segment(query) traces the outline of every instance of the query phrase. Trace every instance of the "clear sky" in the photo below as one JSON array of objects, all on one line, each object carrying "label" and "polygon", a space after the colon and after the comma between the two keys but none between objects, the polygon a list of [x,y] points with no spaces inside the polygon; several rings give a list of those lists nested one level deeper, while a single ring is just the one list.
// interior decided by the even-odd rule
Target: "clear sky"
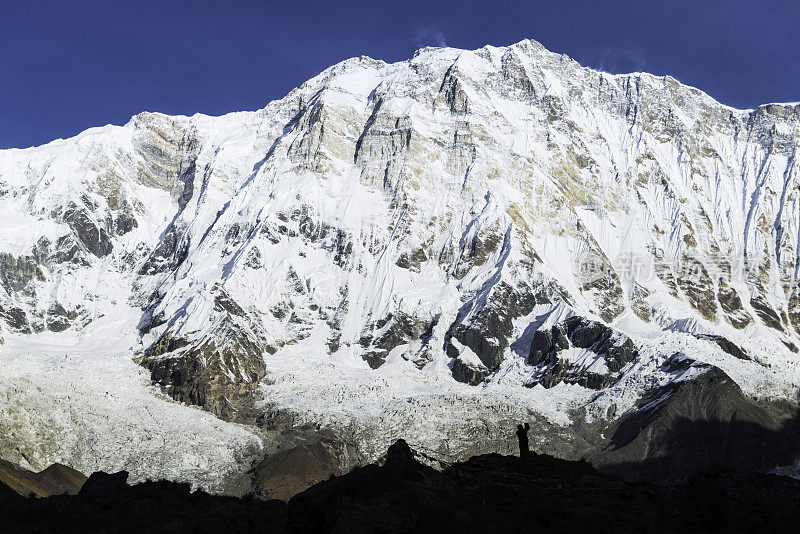
[{"label": "clear sky", "polygon": [[0,148],[38,145],[55,138],[72,136],[93,125],[122,124],[141,110],[188,115],[198,112],[215,115],[232,111],[259,109],[330,65],[348,57],[366,55],[388,61],[406,60],[419,46],[442,45],[473,49],[487,44],[506,45],[531,37],[554,51],[566,53],[583,64],[616,73],[643,70],[657,74],[669,74],[708,93],[728,105],[745,108],[776,101],[800,101],[800,0],[615,0],[439,1],[435,0],[363,1],[133,0],[80,1],[0,0]]}]

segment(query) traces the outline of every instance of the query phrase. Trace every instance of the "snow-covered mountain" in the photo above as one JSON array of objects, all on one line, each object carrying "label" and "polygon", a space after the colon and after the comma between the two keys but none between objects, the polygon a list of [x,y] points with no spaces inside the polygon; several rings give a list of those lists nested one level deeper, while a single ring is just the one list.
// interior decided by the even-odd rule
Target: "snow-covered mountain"
[{"label": "snow-covered mountain", "polygon": [[[52,430],[54,417],[47,409],[27,410],[26,397],[54,398],[50,410],[71,413],[60,432],[112,423],[88,422],[75,407],[87,402],[116,423],[143,429],[140,415],[100,406],[104,388],[124,390],[144,406],[151,402],[176,413],[166,427],[199,428],[222,425],[217,443],[229,458],[257,449],[257,432],[282,424],[332,428],[343,435],[349,463],[376,457],[397,436],[452,457],[473,450],[476,435],[496,448],[508,446],[508,426],[526,418],[540,421],[539,448],[569,454],[593,445],[572,431],[577,423],[605,424],[638,410],[636,403],[650,393],[718,368],[758,401],[794,400],[800,380],[800,163],[800,104],[768,104],[753,110],[735,110],[669,77],[599,73],[528,40],[506,47],[422,49],[407,61],[390,64],[361,56],[335,65],[260,111],[189,117],[142,113],[123,126],[106,126],[36,148],[0,151],[0,377],[0,411],[17,424],[17,436],[0,443],[3,457],[36,468],[53,461],[82,466],[67,447],[41,445],[43,429]],[[177,401],[197,405],[241,426],[205,420],[205,414],[158,399],[147,377]],[[142,459],[108,450],[94,441],[101,462],[130,467]],[[166,475],[197,480],[197,466],[180,464]],[[137,471],[141,477],[164,472],[150,465]],[[193,453],[219,458],[217,447]],[[102,372],[118,373],[104,384]]]}]

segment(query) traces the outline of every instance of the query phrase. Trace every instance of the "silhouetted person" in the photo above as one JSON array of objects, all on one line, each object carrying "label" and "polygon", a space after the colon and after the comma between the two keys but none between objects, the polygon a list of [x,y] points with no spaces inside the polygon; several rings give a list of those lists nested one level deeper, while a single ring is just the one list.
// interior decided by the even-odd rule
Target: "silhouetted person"
[{"label": "silhouetted person", "polygon": [[529,449],[528,432],[531,426],[527,423],[525,423],[524,428],[521,424],[517,426],[516,434],[518,438],[519,442],[520,456],[521,459],[527,459],[529,455]]}]

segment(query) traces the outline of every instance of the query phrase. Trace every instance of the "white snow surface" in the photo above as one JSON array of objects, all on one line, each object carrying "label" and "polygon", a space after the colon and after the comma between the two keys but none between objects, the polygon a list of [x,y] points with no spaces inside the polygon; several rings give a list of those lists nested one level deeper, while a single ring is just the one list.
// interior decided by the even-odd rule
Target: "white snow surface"
[{"label": "white snow surface", "polygon": [[[422,49],[407,61],[389,64],[361,56],[337,64],[261,110],[214,117],[142,113],[123,126],[107,126],[31,149],[0,151],[0,353],[0,422],[25,433],[25,460],[11,438],[1,451],[38,468],[57,460],[83,470],[127,468],[138,478],[168,477],[212,488],[217,477],[233,474],[257,454],[259,442],[248,430],[162,398],[132,360],[165,334],[196,344],[216,337],[225,314],[214,302],[220,290],[240,307],[265,344],[266,377],[259,386],[264,409],[281,408],[297,413],[299,422],[347,428],[364,440],[365,456],[377,456],[392,435],[437,450],[444,442],[475,439],[458,431],[465,421],[492,423],[535,413],[555,425],[569,426],[571,410],[584,406],[589,419],[629,410],[646,389],[691,376],[673,376],[660,368],[675,353],[722,368],[753,397],[795,399],[800,379],[799,358],[787,347],[800,344],[797,290],[800,266],[799,104],[773,104],[737,111],[671,78],[646,74],[612,75],[585,68],[528,40],[506,47]],[[597,392],[574,384],[526,387],[537,370],[525,362],[532,333],[574,313],[600,321],[631,337],[640,353],[611,387]],[[509,310],[514,328],[507,336],[484,331],[489,343],[502,343],[502,361],[481,385],[471,386],[454,381],[445,345],[451,341],[463,362],[486,367],[475,350],[452,338],[455,327],[479,324],[487,310]],[[601,374],[609,369],[592,351],[571,348],[560,356],[573,365]],[[503,288],[549,296],[519,313],[501,300]],[[746,351],[750,360],[737,360],[697,334],[722,335]],[[734,290],[747,325],[736,324],[718,297],[725,287]],[[781,327],[770,326],[753,303],[772,309]],[[373,370],[363,358],[371,351],[381,352],[382,365]],[[377,346],[394,330],[402,332],[387,348]],[[233,380],[246,380],[243,368],[225,370]],[[71,212],[84,213],[82,236]],[[103,232],[113,248],[93,246]],[[410,335],[398,326],[402,319],[415,326]],[[697,277],[699,289],[677,283]]]},{"label": "white snow surface", "polygon": [[[39,471],[56,462],[67,464],[83,472],[129,470],[129,483],[165,479],[186,482],[213,492],[230,491],[223,483],[246,472],[262,451],[262,442],[246,427],[224,422],[197,407],[182,405],[164,397],[150,382],[148,374],[131,360],[129,351],[118,354],[105,353],[91,342],[70,346],[66,340],[47,334],[28,339],[20,346],[12,342],[0,358],[0,449],[8,459],[27,469]],[[104,331],[109,334],[119,326],[117,322],[91,334],[102,338]]]}]

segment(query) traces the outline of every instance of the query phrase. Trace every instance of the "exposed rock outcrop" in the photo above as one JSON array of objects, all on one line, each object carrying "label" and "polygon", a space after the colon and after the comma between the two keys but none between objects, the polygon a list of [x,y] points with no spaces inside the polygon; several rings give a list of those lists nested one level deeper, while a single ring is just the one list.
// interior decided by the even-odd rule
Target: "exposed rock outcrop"
[{"label": "exposed rock outcrop", "polygon": [[[637,357],[638,349],[630,338],[597,321],[591,321],[578,316],[571,316],[564,321],[551,327],[537,330],[534,334],[527,363],[539,367],[534,379],[546,387],[551,387],[560,382],[575,383],[594,389],[603,389],[615,381],[620,375],[620,371]],[[585,355],[573,355],[567,359],[558,355],[571,349],[584,349],[589,355],[588,361]]]}]

